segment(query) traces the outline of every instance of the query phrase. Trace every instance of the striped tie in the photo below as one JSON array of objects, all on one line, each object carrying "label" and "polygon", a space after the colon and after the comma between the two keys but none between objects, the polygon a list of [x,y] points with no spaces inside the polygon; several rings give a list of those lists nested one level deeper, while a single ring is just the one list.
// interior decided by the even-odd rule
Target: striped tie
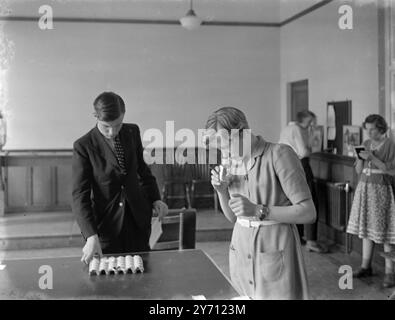
[{"label": "striped tie", "polygon": [[119,138],[119,135],[117,135],[114,140],[115,152],[118,162],[119,165],[121,169],[122,173],[126,173],[125,167],[125,163],[124,150]]}]

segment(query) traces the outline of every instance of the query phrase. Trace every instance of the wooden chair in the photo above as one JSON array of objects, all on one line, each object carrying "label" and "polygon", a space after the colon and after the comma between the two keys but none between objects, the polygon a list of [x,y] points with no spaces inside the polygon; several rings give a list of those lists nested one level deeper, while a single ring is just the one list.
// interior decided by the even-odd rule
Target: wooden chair
[{"label": "wooden chair", "polygon": [[166,217],[163,218],[162,223],[162,230],[163,232],[158,241],[152,249],[153,250],[171,250],[176,249],[180,250],[187,249],[194,249],[196,241],[196,209],[171,209]]},{"label": "wooden chair", "polygon": [[[189,196],[189,191],[187,171],[186,169],[187,167],[185,163],[181,163],[181,161],[178,161],[180,156],[179,154],[175,153],[175,159],[174,164],[167,164],[168,162],[162,165],[163,184],[162,191],[162,197],[163,201],[169,205],[169,200],[176,200],[180,199],[184,200],[184,206],[191,208]],[[174,150],[169,151],[174,153]],[[180,189],[177,193],[177,188]]]},{"label": "wooden chair", "polygon": [[[218,198],[216,193],[211,184],[211,171],[208,159],[208,150],[199,148],[200,149],[196,149],[197,154],[196,156],[197,162],[191,168],[191,173],[192,177],[191,179],[190,196],[191,206],[195,208],[195,202],[196,198],[213,198],[215,213],[219,212],[218,211]],[[204,193],[197,193],[197,186],[203,186],[207,191]]]}]

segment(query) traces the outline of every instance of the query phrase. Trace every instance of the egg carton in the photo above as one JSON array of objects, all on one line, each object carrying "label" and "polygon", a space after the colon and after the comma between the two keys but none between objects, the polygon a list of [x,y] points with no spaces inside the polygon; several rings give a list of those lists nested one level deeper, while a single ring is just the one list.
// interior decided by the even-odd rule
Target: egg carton
[{"label": "egg carton", "polygon": [[94,257],[89,264],[89,275],[112,275],[116,274],[139,273],[144,273],[143,259],[138,255],[126,255],[128,256],[108,257],[98,258]]}]

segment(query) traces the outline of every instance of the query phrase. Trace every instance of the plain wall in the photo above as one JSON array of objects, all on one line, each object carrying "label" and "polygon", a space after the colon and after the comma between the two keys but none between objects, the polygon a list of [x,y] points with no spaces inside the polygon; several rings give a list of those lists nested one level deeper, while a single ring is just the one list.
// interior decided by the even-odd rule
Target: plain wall
[{"label": "plain wall", "polygon": [[175,120],[175,129],[190,128],[196,133],[198,128],[203,128],[208,115],[218,107],[230,105],[241,108],[246,114],[253,129],[270,140],[276,140],[279,133],[280,113],[280,32],[278,28],[236,27],[215,27],[203,26],[191,33],[180,26],[85,23],[55,23],[55,29],[43,31],[39,29],[36,22],[8,22],[5,27],[6,34],[15,44],[15,56],[7,75],[8,95],[8,142],[5,149],[72,148],[72,142],[95,125],[92,102],[101,91],[112,90],[124,98],[127,108],[125,121],[137,123],[140,127],[142,135],[149,128],[165,129],[165,120]]},{"label": "plain wall", "polygon": [[[379,112],[378,83],[378,21],[376,4],[369,1],[334,1],[293,22],[281,27],[281,127],[285,126],[287,122],[287,110],[288,106],[287,95],[287,86],[290,82],[307,79],[309,83],[309,109],[318,115],[318,124],[326,125],[326,110],[327,102],[348,100],[352,100],[352,124],[361,126],[364,119],[368,114]],[[349,4],[353,9],[353,30],[341,30],[338,25],[340,15],[337,10],[343,4]]]}]

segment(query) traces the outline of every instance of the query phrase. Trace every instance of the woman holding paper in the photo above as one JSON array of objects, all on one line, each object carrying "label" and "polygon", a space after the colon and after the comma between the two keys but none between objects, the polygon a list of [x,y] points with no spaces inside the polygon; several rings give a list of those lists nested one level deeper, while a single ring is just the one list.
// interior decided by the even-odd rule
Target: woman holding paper
[{"label": "woman holding paper", "polygon": [[235,223],[230,247],[229,258],[231,279],[240,294],[255,299],[308,299],[308,285],[299,237],[295,224],[313,223],[316,217],[315,209],[302,166],[295,153],[289,146],[267,142],[262,137],[251,134],[246,118],[242,111],[231,107],[225,107],[214,112],[207,120],[208,142],[211,146],[220,139],[222,156],[231,160],[228,171],[217,167],[212,172],[211,182],[218,194],[223,212],[230,221]]},{"label": "woman holding paper", "polygon": [[[347,229],[347,232],[356,235],[362,239],[363,250],[361,267],[354,274],[355,277],[360,278],[372,276],[372,259],[375,243],[384,245],[384,251],[388,252],[392,252],[392,245],[395,244],[395,204],[393,180],[393,176],[395,172],[395,144],[390,138],[386,137],[388,126],[384,118],[379,115],[374,114],[368,116],[363,123],[363,127],[367,131],[369,138],[363,144],[365,151],[361,151],[355,165],[356,171],[360,176],[359,182],[356,188]],[[383,282],[383,287],[390,287],[395,286],[395,278],[393,262],[389,259],[385,259],[385,276]]]}]

